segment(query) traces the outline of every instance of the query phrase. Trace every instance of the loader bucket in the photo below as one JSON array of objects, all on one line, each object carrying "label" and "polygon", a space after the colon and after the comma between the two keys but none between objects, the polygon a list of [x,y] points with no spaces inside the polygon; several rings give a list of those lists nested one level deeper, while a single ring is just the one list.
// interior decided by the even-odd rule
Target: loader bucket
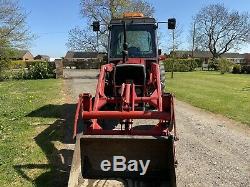
[{"label": "loader bucket", "polygon": [[[81,168],[82,176],[85,178],[119,178],[128,179],[132,178],[142,180],[162,180],[169,181],[170,186],[176,186],[176,182],[174,162],[173,141],[173,136],[165,137],[161,136],[157,137],[149,136],[139,136],[117,135],[82,135],[80,139]],[[119,168],[123,169],[123,171],[113,171],[115,168],[114,158],[121,158],[121,156],[126,159],[126,169],[124,170],[123,166],[119,165]],[[108,160],[110,163],[110,170],[103,171],[101,165],[104,160]],[[146,171],[143,176],[143,171],[140,165],[140,160],[145,164],[149,159],[150,162]],[[131,164],[129,169],[128,165],[130,160],[134,160],[138,163],[137,167],[132,167],[133,169],[137,169],[137,171],[131,171]],[[120,159],[119,162],[123,162]],[[135,163],[134,161],[131,162]]]}]

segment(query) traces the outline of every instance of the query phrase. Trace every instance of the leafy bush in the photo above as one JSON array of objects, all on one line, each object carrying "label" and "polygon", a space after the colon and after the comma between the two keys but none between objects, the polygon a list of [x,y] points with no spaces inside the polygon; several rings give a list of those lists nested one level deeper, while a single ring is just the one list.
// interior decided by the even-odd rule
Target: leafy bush
[{"label": "leafy bush", "polygon": [[250,65],[243,65],[241,69],[241,72],[244,73],[250,74]]},{"label": "leafy bush", "polygon": [[232,72],[233,74],[237,74],[241,73],[241,65],[239,64],[235,64],[233,67]]},{"label": "leafy bush", "polygon": [[197,67],[201,68],[199,67],[202,67],[203,61],[201,59],[197,58],[195,59],[194,59],[197,66]]},{"label": "leafy bush", "polygon": [[0,78],[1,81],[8,80],[17,79],[17,80],[21,79],[25,79],[24,78],[25,69],[9,69],[4,71],[3,71]]},{"label": "leafy bush", "polygon": [[19,71],[12,72],[12,77],[10,78],[19,80],[23,79],[27,79],[27,73],[28,73],[27,69],[23,69],[25,68],[21,69],[17,70]]},{"label": "leafy bush", "polygon": [[14,51],[13,50],[9,45],[9,44],[6,40],[2,38],[1,40],[0,38],[0,78],[1,80],[5,70],[9,68],[8,67],[10,62],[10,57],[14,55]]},{"label": "leafy bush", "polygon": [[[28,70],[23,72],[23,74],[22,74],[24,79],[40,79],[55,78],[55,73],[54,69],[56,69],[50,63],[46,62],[39,61],[35,61],[31,63],[30,64],[28,67]],[[28,65],[28,63],[26,64]]]},{"label": "leafy bush", "polygon": [[55,70],[55,64],[54,64],[47,62],[37,61],[35,61],[29,64],[33,64],[28,66],[28,68],[12,69],[11,69],[4,71],[4,72],[1,77],[1,80],[14,79],[20,80],[21,79],[43,79],[54,78],[56,77]]},{"label": "leafy bush", "polygon": [[210,59],[208,61],[208,69],[211,70],[211,69],[216,71],[219,70],[219,67],[218,63],[219,61],[218,60]]},{"label": "leafy bush", "polygon": [[10,79],[11,75],[12,74],[8,71],[1,71],[0,74],[0,81],[2,81]]},{"label": "leafy bush", "polygon": [[[175,59],[174,62],[174,71],[177,72],[186,72],[196,70],[194,69],[198,67],[197,61],[196,61],[192,59]],[[172,67],[173,59],[170,58],[165,61],[164,60],[164,65],[165,71],[169,71],[168,72],[172,71]]]},{"label": "leafy bush", "polygon": [[217,60],[218,66],[219,69],[221,74],[223,74],[230,71],[233,64],[231,62],[224,58],[221,58]]},{"label": "leafy bush", "polygon": [[27,67],[26,61],[18,60],[14,61],[11,61],[9,67],[11,69],[22,69]]}]

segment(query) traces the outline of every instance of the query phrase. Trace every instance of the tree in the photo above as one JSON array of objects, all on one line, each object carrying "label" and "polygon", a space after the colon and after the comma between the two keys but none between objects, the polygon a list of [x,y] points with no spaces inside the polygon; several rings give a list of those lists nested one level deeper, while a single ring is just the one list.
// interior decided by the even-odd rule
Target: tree
[{"label": "tree", "polygon": [[183,27],[178,23],[177,22],[176,26],[177,27],[170,32],[169,31],[169,35],[168,39],[169,37],[168,45],[169,43],[168,48],[169,50],[173,50],[174,51],[179,49],[184,42],[183,37],[182,39],[183,31]]},{"label": "tree", "polygon": [[2,74],[3,70],[7,68],[8,66],[9,61],[10,61],[9,57],[14,54],[14,52],[9,46],[7,42],[3,40],[0,40],[0,81],[2,78]]},{"label": "tree", "polygon": [[7,68],[10,60],[10,57],[14,55],[16,50],[14,49],[18,48],[22,48],[27,47],[28,43],[29,40],[33,37],[30,33],[27,27],[25,22],[27,15],[19,4],[19,0],[0,0],[0,78],[4,69]]},{"label": "tree", "polygon": [[169,49],[171,50],[172,63],[171,78],[173,78],[174,67],[175,63],[175,51],[180,47],[183,42],[182,37],[183,30],[181,26],[179,25],[181,24],[177,24],[175,29],[171,30],[173,31],[169,33],[169,42],[167,42],[171,45],[169,45]]},{"label": "tree", "polygon": [[68,47],[74,50],[80,50],[84,49],[87,51],[97,51],[97,46],[95,33],[88,29],[82,29],[79,27],[75,27],[75,28],[70,30],[69,33],[68,43],[65,45],[68,45]]},{"label": "tree", "polygon": [[[142,12],[146,16],[152,16],[154,12],[154,9],[151,4],[148,3],[144,0],[86,0],[81,0],[80,4],[81,8],[80,12],[83,18],[87,18],[89,24],[97,20],[104,24],[101,28],[101,30],[99,33],[99,40],[100,50],[107,51],[108,31],[108,25],[111,19],[117,17],[121,17],[124,12],[128,12],[133,11]],[[92,51],[96,51],[98,50],[97,46],[96,33],[92,33],[92,29],[89,25],[82,28],[78,26],[69,31],[69,36],[67,44],[66,44],[69,49],[73,50]]]},{"label": "tree", "polygon": [[[1,43],[9,44],[8,45],[9,47],[16,48],[22,48],[27,47],[28,43],[29,40],[33,37],[29,31],[29,30],[26,25],[26,20],[27,14],[19,4],[19,0],[0,0],[0,39]],[[1,47],[3,47],[2,44]]]},{"label": "tree", "polygon": [[250,43],[250,22],[248,13],[242,13],[242,14],[237,11],[230,11],[221,4],[213,4],[202,8],[194,18],[195,28],[195,42],[199,45],[201,49],[205,50],[209,50],[213,55],[213,59],[217,59],[223,54],[229,51],[229,50],[238,48],[244,43]]},{"label": "tree", "polygon": [[189,34],[187,40],[188,38],[187,42],[189,43],[189,48],[191,49],[192,53],[192,58],[194,58],[194,51],[199,49],[199,46],[197,41],[196,40],[196,22],[197,21],[193,20],[190,25]]}]

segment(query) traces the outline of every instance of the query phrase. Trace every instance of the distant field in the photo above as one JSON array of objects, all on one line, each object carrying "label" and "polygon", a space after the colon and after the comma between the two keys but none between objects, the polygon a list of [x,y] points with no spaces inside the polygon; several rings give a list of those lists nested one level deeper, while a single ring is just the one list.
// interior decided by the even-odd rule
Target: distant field
[{"label": "distant field", "polygon": [[48,131],[48,129],[53,127],[53,124],[60,115],[61,110],[55,110],[52,106],[61,102],[61,80],[49,79],[51,80],[13,81],[0,82],[0,187],[27,186],[51,186],[50,182],[54,175],[55,168],[51,164],[51,159],[53,156],[53,145],[50,143],[51,139],[55,141],[58,135],[53,132],[55,131]]},{"label": "distant field", "polygon": [[175,93],[177,99],[187,102],[195,106],[208,110],[212,112],[221,114],[226,116],[237,121],[250,125],[250,74],[226,74],[222,75],[217,72],[199,72],[184,72],[186,73],[178,72],[174,73],[174,79],[170,79],[170,73],[167,73],[167,77],[166,86],[168,91]]}]

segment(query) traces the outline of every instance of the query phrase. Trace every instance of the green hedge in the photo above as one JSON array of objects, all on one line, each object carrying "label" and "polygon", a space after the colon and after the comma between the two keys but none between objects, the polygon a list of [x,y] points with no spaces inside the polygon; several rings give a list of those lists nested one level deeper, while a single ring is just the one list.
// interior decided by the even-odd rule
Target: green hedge
[{"label": "green hedge", "polygon": [[240,64],[236,64],[233,66],[232,73],[235,74],[240,74],[241,72],[241,65]]},{"label": "green hedge", "polygon": [[[23,62],[19,61],[14,61],[14,62],[11,67],[14,67],[11,69],[7,70],[2,76],[1,78],[2,80],[13,79],[19,79],[17,80],[24,79],[43,79],[54,78],[56,77],[55,70],[55,64],[51,62],[41,61],[29,61]],[[23,66],[18,66],[19,68],[13,68],[15,67],[18,67],[15,65],[19,65],[19,64]]]},{"label": "green hedge", "polygon": [[[201,66],[201,62],[197,61],[199,60],[187,59],[175,59],[174,62],[174,72],[186,72],[195,70],[195,68],[199,67],[200,64]],[[174,59],[170,58],[164,61],[164,65],[165,71],[170,72],[172,71],[172,66],[173,60]]]},{"label": "green hedge", "polygon": [[250,74],[250,65],[242,65],[241,69],[241,73],[245,73]]},{"label": "green hedge", "polygon": [[16,61],[11,61],[9,64],[9,69],[22,69],[27,67],[27,65],[25,61],[19,60],[14,60]]},{"label": "green hedge", "polygon": [[48,62],[40,61],[32,61],[30,62],[26,62],[28,68],[27,72],[25,72],[22,74],[24,79],[42,79],[55,78],[55,68],[54,64]]},{"label": "green hedge", "polygon": [[236,64],[233,66],[232,73],[235,74],[242,74],[240,73],[244,74],[245,73],[250,74],[250,65],[244,65]]}]

